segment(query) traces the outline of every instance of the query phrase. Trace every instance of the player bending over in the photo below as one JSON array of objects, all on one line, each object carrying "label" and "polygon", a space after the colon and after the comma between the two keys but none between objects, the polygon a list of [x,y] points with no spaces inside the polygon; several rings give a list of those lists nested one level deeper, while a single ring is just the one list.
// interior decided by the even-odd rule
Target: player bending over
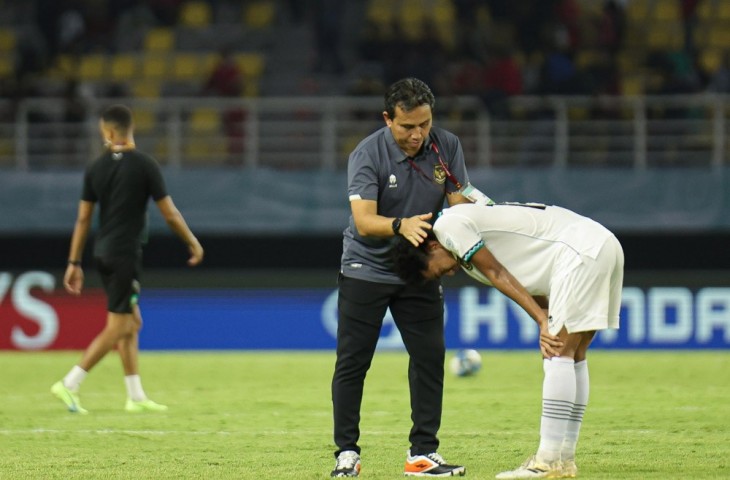
[{"label": "player bending over", "polygon": [[589,394],[589,379],[586,352],[597,330],[618,328],[623,278],[624,256],[620,243],[613,234],[597,222],[560,207],[535,204],[503,204],[487,206],[464,204],[445,209],[435,223],[428,239],[417,248],[404,241],[396,245],[393,252],[398,275],[410,283],[454,274],[460,267],[470,276],[482,283],[493,286],[520,305],[539,325],[544,372],[540,442],[537,452],[516,469],[498,474],[497,479],[550,478],[574,477],[578,474],[575,462],[576,445]]}]

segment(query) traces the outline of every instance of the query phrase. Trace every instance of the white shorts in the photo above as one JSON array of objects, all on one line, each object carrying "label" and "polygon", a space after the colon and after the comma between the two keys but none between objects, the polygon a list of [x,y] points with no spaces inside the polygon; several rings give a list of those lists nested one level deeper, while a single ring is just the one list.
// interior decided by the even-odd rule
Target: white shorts
[{"label": "white shorts", "polygon": [[549,313],[551,320],[549,327],[550,333],[555,335],[565,326],[568,333],[613,329],[619,328],[619,317],[623,284],[624,254],[621,246],[616,237],[612,236],[603,246],[595,259],[585,256],[581,257],[582,263],[564,275],[560,275],[552,279],[549,298]]}]

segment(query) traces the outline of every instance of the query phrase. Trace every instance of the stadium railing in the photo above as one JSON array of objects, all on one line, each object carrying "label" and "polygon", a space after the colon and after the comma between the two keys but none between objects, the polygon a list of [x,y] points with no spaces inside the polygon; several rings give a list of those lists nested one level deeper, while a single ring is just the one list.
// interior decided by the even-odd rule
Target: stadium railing
[{"label": "stadium railing", "polygon": [[[137,146],[155,155],[161,163],[174,168],[219,167],[340,170],[346,168],[348,154],[364,136],[382,126],[382,97],[265,97],[253,99],[207,98],[163,98],[156,100],[117,98],[85,100],[85,117],[70,121],[64,99],[25,99],[16,104],[0,100],[0,168],[24,170],[79,168],[101,151],[96,114],[109,103],[128,103],[135,111]],[[548,167],[619,167],[639,169],[668,166],[716,168],[728,163],[729,95],[700,94],[696,95],[597,97],[571,96],[521,96],[495,103],[489,111],[478,97],[438,97],[434,123],[460,135],[469,167],[543,166]]]}]

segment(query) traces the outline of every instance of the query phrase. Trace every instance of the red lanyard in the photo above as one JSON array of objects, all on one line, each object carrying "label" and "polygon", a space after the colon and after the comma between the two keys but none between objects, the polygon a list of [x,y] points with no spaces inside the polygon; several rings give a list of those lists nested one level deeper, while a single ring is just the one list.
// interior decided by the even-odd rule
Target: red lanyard
[{"label": "red lanyard", "polygon": [[[436,153],[438,160],[445,173],[447,177],[455,186],[457,190],[461,190],[462,186],[458,180],[450,171],[443,160],[437,147],[435,141],[431,141],[431,146],[432,150]],[[413,160],[411,157],[407,157],[407,159],[412,168],[413,168],[426,178],[432,180]]]}]

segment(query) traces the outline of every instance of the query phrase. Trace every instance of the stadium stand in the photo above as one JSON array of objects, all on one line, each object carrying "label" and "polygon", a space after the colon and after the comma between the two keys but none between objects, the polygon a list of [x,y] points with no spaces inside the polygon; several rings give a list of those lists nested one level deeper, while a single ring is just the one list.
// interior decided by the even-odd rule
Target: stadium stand
[{"label": "stadium stand", "polygon": [[[728,92],[726,77],[730,35],[730,2],[719,0],[680,1],[674,0],[561,0],[553,2],[462,2],[451,0],[362,0],[346,3],[339,15],[343,72],[317,68],[316,14],[284,0],[219,1],[193,0],[166,3],[165,9],[152,2],[134,2],[134,7],[117,6],[115,2],[99,1],[93,15],[80,12],[81,25],[53,29],[50,14],[35,8],[41,3],[30,0],[22,6],[9,4],[0,23],[0,84],[4,101],[1,153],[15,152],[18,132],[35,132],[7,123],[16,116],[17,101],[26,98],[49,100],[47,113],[25,110],[27,122],[62,120],[64,86],[72,79],[80,82],[80,94],[91,106],[97,98],[120,97],[149,102],[142,130],[170,156],[182,151],[183,159],[202,163],[206,148],[182,148],[182,143],[168,138],[175,124],[201,135],[199,114],[185,114],[163,100],[184,98],[211,99],[202,109],[218,109],[217,134],[227,139],[226,128],[236,130],[234,137],[248,139],[233,150],[239,156],[270,144],[267,139],[279,126],[266,116],[239,114],[226,116],[225,106],[233,101],[241,112],[272,107],[271,117],[277,118],[283,107],[264,100],[295,96],[339,97],[349,95],[378,95],[386,84],[404,74],[416,74],[431,84],[439,97],[466,96],[477,99],[491,122],[488,128],[462,122],[466,147],[490,156],[484,163],[495,165],[515,163],[530,150],[528,163],[552,162],[563,153],[579,163],[588,164],[599,155],[571,151],[571,143],[581,144],[574,132],[586,128],[605,136],[624,126],[605,122],[627,122],[635,127],[633,135],[667,131],[669,121],[692,122],[688,128],[700,131],[706,148],[716,148],[726,114],[717,113],[711,100],[694,107],[653,107],[642,113],[628,99],[644,95],[691,95]],[[335,118],[341,131],[332,142],[337,156],[373,123],[362,119],[362,111],[330,110],[319,104],[312,109],[292,105],[288,115],[304,118]],[[240,74],[238,89],[221,103],[204,86],[220,63],[223,51],[229,51]],[[536,131],[553,132],[535,152],[542,139],[520,147],[507,136],[480,141],[480,128],[497,135],[511,130],[534,136]],[[649,153],[624,152],[620,164],[651,164],[652,141],[645,141]],[[475,109],[464,111],[444,106],[446,119],[473,121]],[[547,111],[558,122],[571,121],[571,128],[543,127],[538,123]],[[331,153],[307,152],[314,159],[305,166],[332,165]],[[539,99],[564,96],[576,97],[559,107]],[[295,164],[276,153],[268,156],[275,165]],[[604,95],[616,97],[610,107],[594,99]],[[566,144],[554,138],[561,130],[570,137]],[[61,2],[52,13],[58,18],[65,12]],[[728,155],[713,152],[714,164]],[[307,145],[296,138],[292,145]],[[700,142],[688,141],[693,150]]]}]

